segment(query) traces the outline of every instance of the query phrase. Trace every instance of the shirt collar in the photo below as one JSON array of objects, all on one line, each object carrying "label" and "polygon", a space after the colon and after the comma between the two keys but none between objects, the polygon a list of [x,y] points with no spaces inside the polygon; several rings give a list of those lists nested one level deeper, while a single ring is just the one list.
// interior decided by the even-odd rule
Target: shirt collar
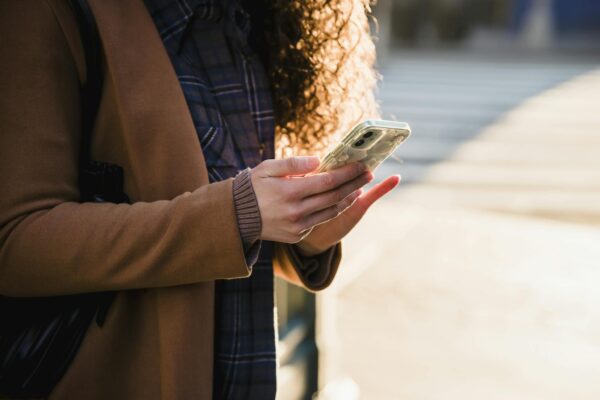
[{"label": "shirt collar", "polygon": [[181,45],[181,41],[191,21],[195,18],[199,18],[203,20],[216,21],[222,18],[223,12],[220,0],[144,0],[146,6],[151,16],[154,21],[158,32],[164,43],[174,41],[177,49]]}]

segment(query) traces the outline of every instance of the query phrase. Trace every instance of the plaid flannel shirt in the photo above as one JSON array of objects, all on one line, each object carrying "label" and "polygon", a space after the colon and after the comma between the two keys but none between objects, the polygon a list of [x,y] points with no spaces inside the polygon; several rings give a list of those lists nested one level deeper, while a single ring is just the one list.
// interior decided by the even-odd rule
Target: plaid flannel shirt
[{"label": "plaid flannel shirt", "polygon": [[[242,169],[255,166],[263,160],[274,157],[274,117],[268,81],[258,56],[249,46],[250,17],[236,0],[144,0],[153,19],[177,74],[201,143],[211,183],[234,176]],[[276,367],[272,244],[263,241],[250,278],[216,282],[216,292],[214,377],[213,398],[218,399],[274,399],[276,390]]]}]

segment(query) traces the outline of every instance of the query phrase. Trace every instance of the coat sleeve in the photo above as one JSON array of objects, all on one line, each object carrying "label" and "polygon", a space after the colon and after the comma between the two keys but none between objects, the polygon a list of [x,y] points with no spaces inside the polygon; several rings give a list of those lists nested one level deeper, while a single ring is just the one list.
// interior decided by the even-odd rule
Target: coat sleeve
[{"label": "coat sleeve", "polygon": [[299,254],[294,245],[280,243],[276,243],[274,254],[274,267],[276,275],[285,280],[314,292],[322,290],[328,287],[333,280],[337,272],[341,259],[342,254],[341,242],[321,254],[311,257],[304,257]]},{"label": "coat sleeve", "polygon": [[231,180],[205,185],[170,200],[130,204],[78,203],[77,174],[77,157],[79,114],[79,81],[76,68],[64,35],[56,18],[46,2],[37,1],[5,1],[0,3],[0,188],[0,294],[11,296],[37,296],[179,285],[212,280],[248,276],[251,270],[246,264],[234,210]]}]

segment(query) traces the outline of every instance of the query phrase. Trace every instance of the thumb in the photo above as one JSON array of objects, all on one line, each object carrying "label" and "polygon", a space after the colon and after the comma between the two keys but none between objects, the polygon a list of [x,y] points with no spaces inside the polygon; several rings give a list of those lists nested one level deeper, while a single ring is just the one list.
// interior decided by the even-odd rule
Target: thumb
[{"label": "thumb", "polygon": [[261,164],[261,174],[265,177],[280,177],[294,175],[304,175],[317,169],[320,164],[318,157],[312,156],[298,156],[276,161],[275,159],[263,161]]},{"label": "thumb", "polygon": [[374,202],[375,202],[396,187],[400,181],[400,175],[395,175],[388,178],[373,187],[368,191],[360,196],[356,201],[355,204],[346,211],[351,219],[358,222]]},{"label": "thumb", "polygon": [[372,204],[385,195],[393,189],[398,185],[401,179],[399,175],[395,175],[389,177],[383,181],[376,185],[364,194],[360,200],[364,207],[369,208]]}]

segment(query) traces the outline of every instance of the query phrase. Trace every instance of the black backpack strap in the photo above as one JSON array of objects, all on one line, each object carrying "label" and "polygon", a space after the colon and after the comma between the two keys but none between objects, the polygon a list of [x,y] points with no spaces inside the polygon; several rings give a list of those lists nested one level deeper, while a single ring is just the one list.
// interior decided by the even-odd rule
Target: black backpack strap
[{"label": "black backpack strap", "polygon": [[[82,198],[89,200],[90,194],[100,186],[96,181],[103,180],[104,173],[98,174],[98,167],[102,170],[113,167],[98,163],[92,163],[91,154],[91,137],[101,98],[103,82],[102,59],[102,47],[95,18],[86,0],[70,0],[76,17],[85,57],[86,69],[86,79],[81,90],[81,130],[79,164],[79,188],[83,191]],[[105,292],[93,294],[98,306],[98,311],[96,317],[96,324],[102,326],[111,303],[114,298],[114,292]]]},{"label": "black backpack strap", "polygon": [[82,86],[81,94],[82,114],[79,162],[79,176],[80,202],[109,202],[118,203],[129,202],[129,197],[123,192],[124,182],[124,171],[119,165],[93,160],[91,156],[91,138],[101,99],[103,86],[102,55],[102,46],[96,22],[87,0],[70,0],[79,26],[82,45],[84,50],[86,65],[86,80]]},{"label": "black backpack strap", "polygon": [[[86,0],[70,0],[75,14],[79,28],[86,61],[86,80],[83,85],[81,94],[82,114],[79,163],[79,186],[81,194],[81,201],[103,202],[108,201],[116,203],[129,202],[128,196],[123,192],[124,178],[123,169],[118,165],[92,160],[91,155],[91,138],[101,99],[103,86],[102,55],[102,46],[95,18],[89,5]],[[115,296],[115,292],[102,292],[90,295],[89,299],[97,304],[96,322],[98,326],[102,326],[109,308]]]},{"label": "black backpack strap", "polygon": [[100,102],[103,83],[102,64],[102,51],[100,39],[96,22],[93,14],[86,0],[71,0],[71,4],[76,17],[79,28],[83,48],[85,56],[86,68],[86,80],[83,85],[82,90],[82,134],[80,144],[79,169],[82,170],[88,165],[91,160],[90,152],[91,144],[91,137],[93,128]]}]

